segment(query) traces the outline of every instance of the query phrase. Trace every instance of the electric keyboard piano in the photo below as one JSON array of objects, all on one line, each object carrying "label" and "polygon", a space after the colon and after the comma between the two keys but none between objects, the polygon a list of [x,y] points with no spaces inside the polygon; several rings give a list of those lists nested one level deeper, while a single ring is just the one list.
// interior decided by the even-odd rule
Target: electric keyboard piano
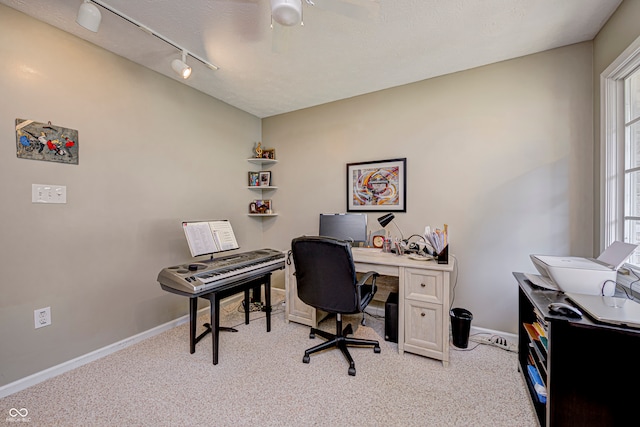
[{"label": "electric keyboard piano", "polygon": [[157,280],[161,285],[181,291],[195,294],[208,290],[214,290],[218,287],[263,273],[283,269],[285,265],[285,253],[272,249],[261,249],[252,251],[225,256],[203,261],[199,261],[163,268],[159,274]]}]

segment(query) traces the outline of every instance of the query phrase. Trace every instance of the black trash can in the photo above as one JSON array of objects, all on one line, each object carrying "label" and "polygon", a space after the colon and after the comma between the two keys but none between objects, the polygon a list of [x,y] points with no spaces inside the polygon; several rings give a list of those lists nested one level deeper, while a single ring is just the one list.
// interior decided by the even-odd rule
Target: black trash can
[{"label": "black trash can", "polygon": [[454,345],[459,348],[467,348],[469,339],[470,327],[473,317],[471,312],[462,308],[454,308],[450,310],[450,316],[452,331],[452,340]]}]

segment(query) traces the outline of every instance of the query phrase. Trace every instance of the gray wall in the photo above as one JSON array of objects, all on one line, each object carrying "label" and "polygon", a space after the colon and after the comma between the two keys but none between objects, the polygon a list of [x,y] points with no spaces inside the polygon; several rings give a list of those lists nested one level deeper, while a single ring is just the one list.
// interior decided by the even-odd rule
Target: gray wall
[{"label": "gray wall", "polygon": [[[246,189],[248,162],[254,143],[261,138],[261,120],[54,28],[0,5],[0,141],[0,269],[2,273],[0,305],[0,386],[155,327],[187,313],[187,300],[162,291],[155,279],[161,268],[188,260],[189,253],[180,224],[181,220],[230,218],[244,250],[263,246],[260,222],[246,216],[250,193]],[[15,118],[29,119],[79,130],[79,165],[71,165],[16,158]],[[31,184],[67,185],[67,205],[31,204]],[[33,310],[50,306],[53,325],[35,330]]]},{"label": "gray wall", "polygon": [[[432,227],[449,224],[450,250],[458,260],[458,277],[453,305],[468,308],[474,315],[472,326],[517,333],[517,287],[512,271],[535,271],[529,259],[531,253],[591,256],[593,196],[592,149],[592,44],[588,42],[571,46],[304,110],[269,118],[263,120],[263,144],[277,146],[282,169],[278,172],[279,189],[273,198],[281,216],[264,230],[266,240],[281,248],[295,235],[317,233],[317,213],[345,211],[346,163],[351,162],[406,157],[408,174],[407,213],[396,214],[396,222],[404,234],[422,233],[426,224]],[[375,227],[377,215],[369,215],[369,224]]]},{"label": "gray wall", "polygon": [[[408,157],[408,213],[397,214],[397,223],[405,234],[421,232],[425,225],[449,224],[451,247],[460,264],[454,304],[472,310],[474,326],[510,332],[517,329],[516,285],[511,271],[532,271],[529,253],[594,255],[595,166],[593,76],[637,35],[638,2],[625,2],[594,43],[584,43],[262,120],[0,5],[0,136],[3,142],[0,160],[0,263],[3,273],[0,307],[0,386],[147,330],[186,313],[186,301],[161,291],[155,279],[160,268],[184,261],[188,250],[178,223],[185,219],[230,218],[244,251],[259,247],[288,248],[291,237],[317,232],[317,213],[345,211],[345,166],[348,162]],[[33,119],[79,130],[80,164],[75,166],[15,158],[15,118]],[[280,187],[272,195],[278,218],[257,220],[246,216],[247,202],[256,195],[246,188],[247,157],[257,140],[277,149],[279,163],[272,168],[274,182]],[[31,183],[67,185],[68,204],[52,206],[35,205],[30,202]],[[34,330],[32,310],[48,306],[52,309],[53,326]]]}]

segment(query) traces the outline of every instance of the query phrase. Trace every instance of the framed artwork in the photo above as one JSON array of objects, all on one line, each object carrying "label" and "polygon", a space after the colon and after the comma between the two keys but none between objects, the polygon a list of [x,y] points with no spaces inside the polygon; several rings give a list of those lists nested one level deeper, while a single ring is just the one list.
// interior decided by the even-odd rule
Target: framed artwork
[{"label": "framed artwork", "polygon": [[406,212],[406,158],[354,163],[347,164],[347,212]]},{"label": "framed artwork", "polygon": [[16,153],[18,158],[47,161],[70,164],[78,164],[79,160],[79,149],[78,132],[77,130],[54,125],[50,122],[44,123],[17,118],[15,121],[16,141]]},{"label": "framed artwork", "polygon": [[275,149],[263,149],[262,154],[262,158],[275,160],[276,159],[275,154]]},{"label": "framed artwork", "polygon": [[262,186],[270,186],[271,184],[271,172],[269,171],[263,171],[259,172],[259,185]]},{"label": "framed artwork", "polygon": [[251,186],[258,186],[260,185],[259,178],[259,172],[248,172],[248,185]]}]

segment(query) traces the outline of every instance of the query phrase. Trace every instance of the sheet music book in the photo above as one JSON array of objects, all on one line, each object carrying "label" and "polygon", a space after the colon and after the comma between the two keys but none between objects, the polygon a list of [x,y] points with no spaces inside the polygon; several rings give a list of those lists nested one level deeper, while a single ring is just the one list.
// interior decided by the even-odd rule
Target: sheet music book
[{"label": "sheet music book", "polygon": [[238,249],[239,247],[232,228],[231,223],[227,220],[217,220],[213,221],[183,222],[182,224],[192,257],[211,254],[224,251]]}]

